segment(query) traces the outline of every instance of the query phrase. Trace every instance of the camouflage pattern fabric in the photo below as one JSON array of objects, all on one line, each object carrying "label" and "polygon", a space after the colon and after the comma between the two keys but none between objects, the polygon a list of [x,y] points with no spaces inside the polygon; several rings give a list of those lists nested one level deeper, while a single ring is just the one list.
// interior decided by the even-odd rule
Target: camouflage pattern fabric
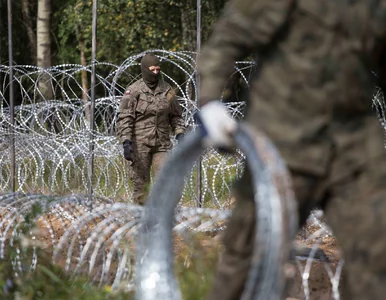
[{"label": "camouflage pattern fabric", "polygon": [[[149,182],[151,166],[157,166],[162,162],[167,151],[171,149],[171,134],[185,133],[185,127],[181,108],[175,97],[175,93],[170,85],[160,79],[157,86],[154,91],[148,87],[142,79],[140,79],[126,89],[125,93],[121,100],[118,112],[117,125],[117,135],[122,144],[126,140],[132,141],[134,146],[134,161],[132,165],[131,179],[134,186],[134,202],[143,204],[144,194],[144,189]],[[156,160],[160,162],[155,164]]]},{"label": "camouflage pattern fabric", "polygon": [[[384,237],[386,233],[386,221],[383,217],[386,213],[386,189],[384,182],[386,175],[386,169],[381,167],[386,159],[386,155],[370,161],[353,175],[338,183],[329,184],[324,196],[324,203],[319,203],[324,207],[326,220],[332,229],[343,251],[345,261],[344,272],[340,284],[341,299],[383,299],[386,292],[386,287],[382,282],[386,264],[382,258],[385,252],[386,244]],[[250,186],[250,176],[245,174],[236,184],[233,193],[237,200],[230,219],[223,239],[224,249],[211,292],[207,299],[213,300],[217,299],[232,300],[240,299],[250,266],[250,261],[253,249],[255,214],[252,190],[245,188]],[[301,222],[305,221],[310,211],[312,200],[320,196],[320,186],[325,186],[329,176],[324,179],[311,176],[307,174],[292,172],[293,185],[299,204]],[[286,293],[285,297],[295,296]]]},{"label": "camouflage pattern fabric", "polygon": [[133,184],[133,202],[137,204],[141,205],[145,204],[149,187],[152,172],[155,178],[166,159],[167,155],[166,150],[162,147],[156,147],[148,146],[144,144],[138,144],[134,146],[135,155],[135,159],[130,168],[130,178]]},{"label": "camouflage pattern fabric", "polygon": [[[229,2],[210,39],[204,49],[198,63],[201,80],[201,105],[219,97],[234,67],[233,62],[253,53],[259,56],[259,74],[251,84],[250,99],[246,112],[246,122],[266,133],[278,147],[292,173],[295,192],[299,203],[300,227],[313,207],[319,205],[325,208],[327,218],[344,252],[346,275],[342,287],[343,299],[384,299],[386,288],[381,282],[386,270],[386,263],[381,263],[380,253],[386,253],[386,227],[382,218],[378,217],[386,213],[386,172],[382,166],[386,160],[383,130],[371,108],[373,85],[371,81],[371,69],[379,74],[381,86],[385,86],[381,68],[386,52],[386,1],[292,0],[239,0]],[[251,211],[250,204],[236,204],[234,215],[230,221],[225,245],[226,249],[210,299],[239,299],[248,267],[250,252],[250,234],[254,221],[247,222]],[[245,175],[234,191],[239,203],[251,201],[244,190],[250,184]]]},{"label": "camouflage pattern fabric", "polygon": [[117,135],[122,143],[126,140],[135,141],[152,146],[157,146],[161,145],[166,149],[170,149],[171,145],[170,140],[170,134],[172,133],[176,135],[185,132],[184,120],[181,118],[182,110],[175,97],[175,94],[170,85],[160,79],[157,86],[154,91],[147,86],[141,78],[126,89],[125,93],[121,100],[118,112],[117,125]]}]

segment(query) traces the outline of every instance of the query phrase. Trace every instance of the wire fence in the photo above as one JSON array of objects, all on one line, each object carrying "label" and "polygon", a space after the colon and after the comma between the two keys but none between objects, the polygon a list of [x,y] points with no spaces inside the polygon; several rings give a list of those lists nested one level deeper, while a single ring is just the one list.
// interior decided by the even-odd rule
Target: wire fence
[{"label": "wire fence", "polygon": [[[2,216],[0,226],[0,258],[6,258],[5,245],[10,244],[19,254],[27,244],[33,247],[29,270],[34,270],[38,261],[37,249],[42,241],[52,250],[53,260],[75,274],[88,274],[93,282],[111,285],[115,288],[133,289],[132,251],[130,243],[122,245],[122,241],[132,241],[137,233],[142,208],[132,204],[132,186],[128,177],[129,168],[122,154],[122,148],[115,135],[115,123],[119,102],[127,86],[139,78],[139,60],[146,52],[127,58],[121,65],[99,62],[95,62],[96,76],[95,87],[96,91],[93,139],[94,147],[90,154],[90,92],[81,75],[91,76],[92,67],[72,64],[57,66],[45,70],[32,66],[13,66],[11,71],[9,67],[0,65],[0,169],[0,191],[3,195],[0,200],[0,212]],[[197,183],[197,166],[193,168],[185,183],[180,205],[175,216],[174,232],[206,233],[210,236],[221,234],[232,207],[231,183],[241,174],[244,167],[244,155],[240,151],[235,155],[223,155],[212,149],[205,152],[201,159],[200,188]],[[178,89],[178,100],[183,108],[183,117],[187,127],[194,131],[193,115],[197,110],[195,53],[153,50],[169,71],[162,74],[164,79]],[[314,212],[310,217],[305,234],[298,238],[316,251],[297,259],[301,283],[300,287],[306,299],[312,299],[312,285],[309,281],[315,265],[313,258],[319,248],[333,237],[320,212]],[[327,292],[331,298],[339,299],[338,289],[343,260],[338,256],[334,262],[320,264],[327,275],[329,288]],[[237,62],[235,69],[246,88],[253,72],[254,62]],[[377,88],[373,100],[373,105],[382,125],[386,128],[384,95]],[[30,227],[39,227],[39,232],[31,231],[22,236],[20,227],[26,222],[24,215],[34,210],[35,203],[44,208],[36,214]],[[238,119],[243,117],[245,102],[225,103],[232,116]],[[13,259],[14,271],[25,272],[20,255]],[[15,106],[13,116],[9,100],[11,82],[14,89]],[[195,208],[198,196],[203,200],[203,208]],[[179,83],[173,76],[167,74],[178,74],[185,82]],[[92,154],[94,166],[90,175],[89,159]],[[87,199],[92,199],[93,211],[88,210]],[[16,195],[10,187],[14,179]],[[91,177],[92,195],[88,194]],[[11,177],[15,168],[15,178]],[[16,240],[25,242],[16,244]],[[317,270],[321,270],[317,261]]]},{"label": "wire fence", "polygon": [[[123,158],[122,151],[114,132],[118,105],[126,86],[132,83],[139,78],[138,67],[138,60],[144,53],[129,58],[120,66],[104,63],[96,63],[96,88],[98,97],[95,102],[93,153],[95,165],[91,175],[88,166],[90,135],[90,100],[89,91],[84,89],[81,81],[82,71],[91,74],[91,66],[69,65],[56,66],[46,70],[31,66],[15,66],[12,82],[15,90],[15,98],[18,103],[15,107],[14,117],[15,123],[11,125],[10,108],[8,100],[10,83],[8,66],[0,66],[2,81],[0,115],[0,166],[2,170],[0,181],[0,191],[9,191],[13,164],[10,158],[11,144],[11,128],[14,135],[15,150],[16,192],[41,192],[47,194],[64,195],[74,193],[87,193],[88,178],[92,178],[94,195],[112,198],[121,201],[130,202],[132,191],[128,176],[128,167]],[[242,157],[235,159],[222,156],[211,150],[202,158],[202,197],[212,202],[214,206],[222,207],[224,195],[229,193],[229,184],[221,178],[234,178],[241,171]],[[178,53],[156,50],[155,53],[172,69],[181,74],[186,80],[181,86],[170,76],[163,74],[164,78],[179,90],[179,101],[184,111],[183,116],[187,127],[194,128],[193,115],[197,111],[194,53]],[[184,200],[197,198],[193,172],[187,186]],[[244,102],[227,104],[234,117],[241,117]],[[240,70],[251,68],[252,63],[240,63]],[[52,98],[46,98],[47,92],[42,89],[52,89]]]}]

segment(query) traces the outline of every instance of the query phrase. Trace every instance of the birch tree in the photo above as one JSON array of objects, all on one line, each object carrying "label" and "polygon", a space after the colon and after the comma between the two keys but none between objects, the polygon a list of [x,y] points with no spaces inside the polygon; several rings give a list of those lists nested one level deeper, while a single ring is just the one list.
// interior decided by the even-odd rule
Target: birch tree
[{"label": "birch tree", "polygon": [[[52,5],[51,0],[38,0],[38,6],[36,34],[37,42],[36,40],[37,48],[37,66],[42,68],[45,70],[51,67],[51,37],[50,30],[51,32],[51,27]],[[53,91],[49,74],[43,71],[39,78],[38,85],[42,98],[51,100],[53,97]]]}]

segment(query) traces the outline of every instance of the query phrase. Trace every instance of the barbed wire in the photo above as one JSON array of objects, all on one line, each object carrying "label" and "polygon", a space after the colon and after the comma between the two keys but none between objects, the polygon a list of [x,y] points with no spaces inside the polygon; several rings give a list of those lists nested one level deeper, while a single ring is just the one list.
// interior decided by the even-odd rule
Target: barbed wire
[{"label": "barbed wire", "polygon": [[[26,65],[13,67],[14,77],[9,79],[9,66],[0,65],[0,165],[1,169],[0,184],[0,211],[2,215],[0,227],[0,258],[6,258],[5,244],[9,244],[18,254],[13,262],[15,271],[22,272],[21,259],[23,248],[32,245],[34,250],[31,260],[31,270],[35,269],[38,262],[37,249],[43,242],[54,250],[53,260],[75,274],[88,274],[94,282],[101,284],[112,284],[115,289],[123,285],[128,289],[133,288],[132,255],[130,243],[121,245],[123,240],[133,241],[138,230],[141,208],[131,204],[132,189],[128,174],[129,169],[122,155],[122,148],[114,134],[117,109],[125,88],[139,78],[139,59],[148,52],[152,52],[161,58],[164,64],[184,78],[184,82],[180,84],[170,75],[163,73],[163,77],[178,89],[178,100],[183,108],[183,117],[187,126],[194,130],[193,116],[197,109],[197,96],[195,53],[185,52],[172,52],[158,49],[137,54],[128,58],[120,65],[101,62],[96,62],[96,87],[94,149],[95,165],[93,177],[93,191],[94,211],[89,211],[85,205],[87,197],[90,125],[87,110],[90,105],[90,94],[81,79],[82,73],[91,74],[92,66],[67,64],[45,69]],[[198,196],[195,167],[186,181],[180,206],[175,215],[175,232],[184,233],[204,232],[219,235],[224,228],[232,205],[231,184],[241,173],[244,167],[244,155],[238,151],[236,155],[223,155],[212,149],[205,152],[202,158],[202,196],[205,208],[194,208]],[[309,222],[316,230],[304,238],[316,248],[323,239],[332,236],[330,229],[324,223],[319,213],[311,215]],[[17,194],[10,193],[11,171],[10,151],[11,147],[10,128],[14,131],[15,146]],[[382,91],[377,88],[373,98],[373,105],[382,125],[386,130],[385,103]],[[309,298],[309,275],[314,253],[304,263],[300,258],[298,266],[302,274],[304,294]],[[254,62],[238,62],[234,69],[247,89]],[[326,264],[326,270],[333,286],[333,298],[339,299],[338,287],[342,260],[338,260],[335,274]],[[44,208],[33,220],[30,232],[20,231],[25,221],[24,215],[32,211],[36,203]],[[242,119],[245,102],[224,103],[233,117]],[[10,124],[9,90],[11,81],[15,88],[15,125]],[[47,97],[45,89],[48,85],[52,91],[52,97]],[[34,226],[40,231],[33,231]]]},{"label": "barbed wire", "polygon": [[[0,196],[0,259],[7,259],[10,253],[17,253],[13,262],[15,274],[21,275],[26,272],[33,272],[40,261],[38,249],[42,249],[52,256],[52,261],[60,266],[74,278],[78,276],[88,276],[92,282],[98,285],[108,285],[115,289],[127,291],[134,290],[134,269],[132,263],[135,258],[134,251],[134,245],[140,227],[143,207],[125,203],[114,203],[109,199],[97,197],[93,199],[95,208],[90,212],[86,204],[88,199],[87,195],[56,196],[47,196],[40,194],[11,193]],[[226,222],[231,214],[231,210],[187,207],[180,205],[175,212],[173,231],[188,241],[193,239],[196,234],[205,234],[208,240],[212,240],[221,235],[226,226]],[[313,264],[323,264],[332,283],[338,286],[340,275],[332,271],[329,263],[322,263],[314,259],[315,251],[307,257],[297,257],[298,265],[302,275],[305,293],[307,293],[309,274]],[[310,224],[322,231],[329,232],[321,219],[323,215],[316,210],[309,219]],[[309,242],[313,242],[316,250],[323,235],[314,235]],[[32,254],[24,250],[32,247]]]},{"label": "barbed wire", "polygon": [[[10,124],[9,103],[6,98],[9,91],[9,67],[0,65],[0,72],[2,80],[0,115],[0,165],[3,171],[0,181],[0,191],[9,191],[10,175],[10,162],[9,153],[10,141],[9,130],[12,125],[15,136],[17,187],[18,192],[41,192],[46,194],[63,195],[74,193],[82,193],[87,190],[88,179],[87,159],[90,155],[89,150],[89,123],[86,109],[90,104],[89,91],[82,88],[81,72],[91,73],[91,67],[72,64],[66,64],[43,70],[33,66],[15,66],[13,82],[16,91],[15,124]],[[119,66],[107,63],[96,62],[96,87],[99,96],[95,103],[95,128],[94,137],[95,145],[94,154],[95,160],[94,185],[93,189],[96,196],[110,197],[118,201],[131,201],[132,190],[129,181],[127,164],[123,158],[121,146],[115,136],[114,129],[119,102],[126,87],[139,77],[138,68],[138,61],[147,51],[128,58]],[[204,184],[202,192],[206,200],[213,202],[209,206],[221,207],[224,203],[224,195],[229,194],[229,183],[222,178],[231,179],[238,175],[241,169],[242,159],[232,159],[221,155],[214,151],[208,151],[202,160]],[[163,74],[164,78],[178,88],[178,100],[183,108],[183,116],[187,126],[194,129],[193,115],[197,110],[195,75],[195,54],[187,52],[171,52],[163,50],[152,50],[162,59],[163,63],[180,72],[186,80],[181,86],[170,76]],[[227,103],[232,116],[241,117],[244,103]],[[194,180],[190,180],[185,193],[185,201],[197,198]],[[53,99],[45,97],[41,80],[46,80],[53,92]],[[235,73],[250,68],[254,64],[246,62],[241,62]],[[247,84],[247,79],[243,73],[242,78]],[[87,95],[87,100],[82,100],[83,95]]]}]

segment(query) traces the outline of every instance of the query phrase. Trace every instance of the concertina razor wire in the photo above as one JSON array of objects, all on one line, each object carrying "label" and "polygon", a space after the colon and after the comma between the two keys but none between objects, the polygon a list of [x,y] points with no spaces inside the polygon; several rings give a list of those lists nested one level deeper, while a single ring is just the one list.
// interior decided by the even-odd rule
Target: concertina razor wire
[{"label": "concertina razor wire", "polygon": [[[132,189],[128,177],[128,169],[123,158],[122,149],[114,134],[114,127],[118,105],[126,87],[139,78],[138,61],[147,51],[127,58],[121,65],[97,62],[96,86],[98,98],[95,103],[94,157],[93,192],[94,211],[90,212],[86,206],[89,150],[88,146],[90,133],[87,112],[90,102],[89,93],[82,90],[81,72],[91,73],[91,66],[68,64],[43,70],[33,66],[13,66],[14,76],[12,80],[16,92],[15,123],[14,127],[16,156],[16,195],[9,192],[10,172],[9,143],[10,118],[7,97],[9,90],[9,67],[0,64],[1,87],[0,92],[0,162],[2,173],[0,180],[0,190],[3,195],[0,202],[0,211],[3,216],[0,227],[0,258],[6,258],[5,244],[9,243],[18,254],[13,262],[15,272],[25,271],[21,264],[22,247],[32,246],[34,250],[31,259],[30,270],[34,270],[38,262],[37,249],[42,238],[54,250],[52,254],[54,263],[63,260],[62,264],[66,270],[72,270],[74,274],[88,274],[92,282],[111,285],[115,288],[133,289],[134,283],[131,259],[135,255],[129,245],[121,246],[120,241],[133,239],[138,231],[142,208],[131,204]],[[202,196],[205,208],[194,207],[197,196],[196,177],[194,167],[186,179],[181,201],[175,215],[174,232],[203,232],[218,233],[224,229],[233,200],[230,194],[232,181],[240,175],[244,167],[244,154],[239,150],[236,155],[222,155],[210,148],[202,155]],[[193,116],[197,109],[195,77],[195,54],[187,52],[173,52],[162,50],[151,50],[165,63],[185,77],[185,82],[180,84],[165,72],[163,77],[178,89],[178,100],[183,108],[183,116],[187,126],[194,128]],[[313,242],[315,250],[323,239],[332,235],[330,229],[323,223],[320,211],[311,214],[309,221],[316,230],[304,239]],[[38,233],[32,230],[26,236],[20,235],[20,227],[25,221],[23,215],[32,210],[37,203],[44,208],[34,219],[34,225],[41,229]],[[333,272],[329,264],[325,264],[325,269],[331,281],[332,288],[331,293],[335,300],[339,298],[338,287],[343,260],[339,261]],[[303,276],[302,286],[307,300],[310,296],[308,277],[312,264],[312,258],[298,259],[298,267]],[[237,62],[235,72],[240,74],[240,79],[247,89],[255,64],[251,62]],[[381,122],[385,128],[385,104],[383,95],[378,88],[373,98],[373,104]],[[232,116],[238,119],[243,117],[244,102],[225,103]],[[45,99],[40,83],[41,79],[47,81],[55,96],[51,99]],[[82,95],[88,98],[84,101]]]}]

